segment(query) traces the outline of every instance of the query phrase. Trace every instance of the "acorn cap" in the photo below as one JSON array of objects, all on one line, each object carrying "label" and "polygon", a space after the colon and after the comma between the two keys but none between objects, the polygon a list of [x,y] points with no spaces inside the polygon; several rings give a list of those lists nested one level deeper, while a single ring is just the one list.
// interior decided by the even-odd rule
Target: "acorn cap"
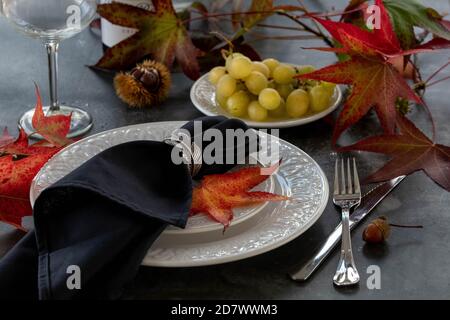
[{"label": "acorn cap", "polygon": [[131,107],[140,108],[151,106],[159,104],[165,100],[169,93],[171,82],[171,75],[169,70],[164,64],[151,60],[147,60],[140,64],[139,64],[129,72],[126,73],[122,72],[116,75],[114,79],[114,84],[117,95],[126,103]]}]

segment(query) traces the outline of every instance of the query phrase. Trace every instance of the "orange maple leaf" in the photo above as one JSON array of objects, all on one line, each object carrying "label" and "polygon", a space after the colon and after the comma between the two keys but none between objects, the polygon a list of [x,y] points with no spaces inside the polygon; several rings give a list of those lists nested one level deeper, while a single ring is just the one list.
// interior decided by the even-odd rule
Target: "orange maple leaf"
[{"label": "orange maple leaf", "polygon": [[233,213],[231,209],[269,201],[279,201],[288,200],[288,197],[265,192],[251,192],[250,190],[267,179],[278,168],[278,164],[269,168],[266,175],[261,175],[261,168],[256,166],[244,168],[235,172],[231,172],[223,174],[215,174],[204,177],[200,185],[193,189],[193,199],[191,209],[191,214],[203,213],[207,214],[216,221],[222,223],[226,229],[233,218]]},{"label": "orange maple leaf", "polygon": [[70,144],[73,141],[67,138],[70,128],[71,119],[71,115],[65,115],[61,114],[46,116],[43,111],[42,103],[40,94],[38,86],[36,84],[36,91],[37,101],[34,114],[32,120],[32,124],[36,131],[38,133],[44,137],[47,141],[51,143],[55,146],[60,147]]}]

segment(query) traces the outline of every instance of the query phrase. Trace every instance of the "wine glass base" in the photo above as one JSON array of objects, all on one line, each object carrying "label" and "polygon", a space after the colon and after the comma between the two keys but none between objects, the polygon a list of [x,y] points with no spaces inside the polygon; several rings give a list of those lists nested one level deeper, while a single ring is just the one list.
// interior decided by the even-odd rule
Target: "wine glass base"
[{"label": "wine glass base", "polygon": [[[63,114],[64,115],[68,115],[72,114],[71,120],[71,124],[69,132],[67,136],[68,138],[77,137],[85,133],[91,129],[92,125],[92,117],[85,111],[81,109],[76,107],[64,106],[60,106],[60,111],[50,111],[48,106],[43,107],[43,111],[46,116],[57,115]],[[35,109],[31,109],[24,113],[19,120],[19,127],[24,129],[27,135],[34,133],[32,137],[39,139],[44,139],[41,135],[35,133],[36,131],[32,124],[32,120],[34,113]]]}]

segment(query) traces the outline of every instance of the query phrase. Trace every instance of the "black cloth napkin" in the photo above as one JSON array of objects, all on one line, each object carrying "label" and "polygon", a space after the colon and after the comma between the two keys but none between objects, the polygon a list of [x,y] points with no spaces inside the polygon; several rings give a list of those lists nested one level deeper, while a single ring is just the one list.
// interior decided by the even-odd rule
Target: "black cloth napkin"
[{"label": "black cloth napkin", "polygon": [[[115,146],[102,152],[56,183],[42,192],[35,204],[33,213],[35,227],[0,260],[0,299],[75,299],[79,298],[114,299],[120,298],[124,288],[134,277],[147,251],[168,224],[184,227],[188,217],[192,196],[192,180],[186,164],[175,165],[171,158],[172,146],[163,142],[147,141],[136,141]],[[204,117],[195,121],[202,121],[204,131],[210,128],[216,128],[223,132],[227,129],[247,129],[246,125],[238,120],[221,117]],[[232,165],[212,164],[203,166],[198,176],[227,171]],[[68,288],[67,282],[75,283],[70,276],[79,273],[82,289]],[[193,121],[183,127],[193,134]],[[224,148],[224,153],[237,151]],[[203,149],[209,144],[204,142]]]}]

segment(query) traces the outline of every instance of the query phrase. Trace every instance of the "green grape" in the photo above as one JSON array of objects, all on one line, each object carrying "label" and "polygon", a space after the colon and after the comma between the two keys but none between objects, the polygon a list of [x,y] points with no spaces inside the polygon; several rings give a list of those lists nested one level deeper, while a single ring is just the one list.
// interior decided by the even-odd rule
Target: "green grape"
[{"label": "green grape", "polygon": [[255,61],[257,62],[253,62],[252,66],[252,70],[255,71],[257,71],[261,73],[267,78],[269,78],[271,73],[269,67],[265,64],[263,62]]},{"label": "green grape", "polygon": [[250,75],[245,79],[245,84],[250,93],[257,95],[264,89],[268,87],[268,81],[266,77],[261,73],[257,71],[252,71]]},{"label": "green grape", "polygon": [[247,108],[250,102],[250,98],[246,92],[241,90],[235,93],[230,97],[228,99],[226,104],[227,106],[227,111],[233,116],[237,117],[241,117],[245,115],[247,111]]},{"label": "green grape", "polygon": [[281,98],[279,94],[275,89],[267,88],[261,91],[259,95],[258,102],[259,100],[260,105],[268,110],[273,110],[279,107],[281,103]]},{"label": "green grape", "polygon": [[216,101],[218,104],[218,105],[224,109],[226,109],[226,103],[228,98],[226,97],[221,96],[217,94],[216,95]]},{"label": "green grape", "polygon": [[293,85],[291,84],[279,84],[275,86],[275,88],[279,93],[282,98],[286,99],[289,95],[294,89]]},{"label": "green grape", "polygon": [[281,118],[285,116],[286,114],[286,106],[285,101],[286,100],[282,99],[279,107],[273,110],[269,110],[269,115],[274,118]]},{"label": "green grape", "polygon": [[229,75],[227,74],[226,74],[221,77],[217,83],[216,89],[216,93],[221,96],[224,97],[228,97],[232,95],[236,90],[236,84],[237,86],[236,80]]},{"label": "green grape", "polygon": [[274,80],[278,84],[289,84],[293,82],[294,80],[295,73],[295,69],[291,66],[286,64],[281,64],[275,68],[272,75]]},{"label": "green grape", "polygon": [[321,86],[322,86],[327,89],[331,96],[332,94],[333,96],[336,86],[336,84],[324,81],[322,83],[321,81]]},{"label": "green grape", "polygon": [[331,103],[331,100],[333,92],[330,89],[323,85],[319,85],[312,88],[309,93],[310,97],[312,111],[316,113],[323,111],[329,107]]},{"label": "green grape", "polygon": [[254,121],[263,121],[267,119],[268,113],[267,109],[263,108],[258,101],[253,101],[249,104],[248,109],[248,114],[250,119]]},{"label": "green grape", "polygon": [[301,89],[296,89],[291,93],[287,99],[286,104],[286,110],[287,114],[291,117],[296,118],[303,116],[308,110],[310,101],[309,96],[307,92]]},{"label": "green grape", "polygon": [[214,85],[216,85],[219,80],[222,76],[226,74],[226,68],[224,67],[214,67],[209,73],[209,81]]},{"label": "green grape", "polygon": [[225,66],[227,71],[229,72],[231,62],[235,57],[244,56],[240,53],[235,53],[231,54],[227,57],[225,63],[226,61]]},{"label": "green grape", "polygon": [[301,66],[297,66],[296,68],[297,74],[301,75],[315,71],[315,67],[310,65],[305,65]]},{"label": "green grape", "polygon": [[274,70],[280,63],[278,60],[271,58],[263,60],[263,64],[264,64],[269,68],[270,72],[271,76],[272,75]]},{"label": "green grape", "polygon": [[236,79],[243,79],[249,76],[252,71],[252,61],[248,58],[243,56],[239,56],[234,58],[231,60],[228,71],[231,76]]}]

